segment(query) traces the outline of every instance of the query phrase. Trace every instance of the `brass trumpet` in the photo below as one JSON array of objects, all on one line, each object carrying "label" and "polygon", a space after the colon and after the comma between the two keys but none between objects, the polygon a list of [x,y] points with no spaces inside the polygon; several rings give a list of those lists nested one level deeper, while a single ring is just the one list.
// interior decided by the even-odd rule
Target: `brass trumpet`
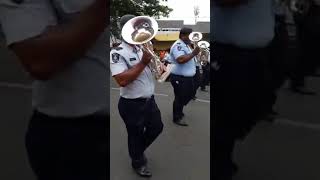
[{"label": "brass trumpet", "polygon": [[193,43],[194,47],[198,47],[200,48],[200,52],[197,57],[197,61],[201,64],[200,65],[204,66],[208,63],[209,49],[208,49],[210,45],[207,41],[201,41],[203,36],[202,33],[198,32],[191,32],[189,36],[190,41]]},{"label": "brass trumpet", "polygon": [[202,66],[206,66],[208,64],[208,60],[210,53],[209,49],[210,43],[206,41],[199,41],[197,44],[199,48],[200,46],[200,51],[199,55],[200,63]]},{"label": "brass trumpet", "polygon": [[160,58],[154,53],[152,46],[151,40],[154,38],[158,31],[158,25],[157,21],[153,18],[146,16],[138,16],[136,17],[131,19],[124,25],[122,29],[122,33],[121,33],[124,40],[130,44],[140,45],[147,51],[152,54],[153,57],[149,65],[149,66],[155,77],[158,82],[164,82],[170,74],[171,70],[173,66],[170,64],[166,67],[164,72],[162,71]]},{"label": "brass trumpet", "polygon": [[307,14],[311,7],[311,1],[309,0],[290,0],[289,7],[289,9],[291,12],[300,14],[305,15]]}]

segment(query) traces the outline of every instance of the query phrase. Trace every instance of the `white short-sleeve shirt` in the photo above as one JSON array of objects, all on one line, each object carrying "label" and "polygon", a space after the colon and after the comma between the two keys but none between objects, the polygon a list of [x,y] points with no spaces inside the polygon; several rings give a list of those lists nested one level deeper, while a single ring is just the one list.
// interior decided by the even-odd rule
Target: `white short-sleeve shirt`
[{"label": "white short-sleeve shirt", "polygon": [[[133,47],[123,41],[118,47],[111,50],[110,55],[110,69],[113,77],[114,76],[121,73],[127,70],[140,62],[143,54],[141,47],[137,46]],[[126,98],[130,99],[141,98],[147,98],[151,97],[154,93],[155,84],[154,83],[154,77],[149,67],[150,66],[146,66],[142,73],[137,77],[138,78],[126,86],[120,88],[120,96]]]},{"label": "white short-sleeve shirt", "polygon": [[[48,115],[62,117],[78,117],[94,113],[100,111],[109,111],[108,80],[109,70],[106,52],[106,45],[109,41],[106,28],[105,33],[101,34],[97,41],[87,52],[85,56],[75,62],[70,66],[58,73],[51,79],[47,81],[35,81],[33,85],[33,97],[32,101],[33,107],[39,111]],[[47,27],[52,25],[67,24],[71,22],[79,13],[95,1],[93,0],[26,0],[21,4],[16,4],[8,0],[0,0],[0,21],[8,45],[41,35],[45,31]],[[36,48],[33,53],[36,53]]]},{"label": "white short-sleeve shirt", "polygon": [[196,57],[193,57],[192,59],[185,63],[181,64],[178,63],[176,59],[183,55],[186,55],[192,53],[192,52],[191,48],[187,45],[180,39],[179,39],[171,46],[170,51],[170,53],[172,60],[175,65],[172,69],[171,73],[177,75],[179,75],[187,77],[192,77],[195,75],[196,71],[196,64],[197,60]]}]

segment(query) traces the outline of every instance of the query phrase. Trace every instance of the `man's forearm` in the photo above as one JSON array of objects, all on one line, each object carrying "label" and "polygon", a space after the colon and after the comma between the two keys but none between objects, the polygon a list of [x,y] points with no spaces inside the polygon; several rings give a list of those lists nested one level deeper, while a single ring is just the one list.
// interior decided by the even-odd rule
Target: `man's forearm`
[{"label": "man's forearm", "polygon": [[193,53],[189,53],[191,54],[184,55],[177,58],[177,61],[179,64],[183,64],[189,61],[194,58],[195,55]]},{"label": "man's forearm", "polygon": [[49,27],[46,32],[39,36],[20,43],[13,44],[12,48],[21,59],[24,65],[32,71],[48,73],[48,75],[60,70],[73,61],[85,55],[88,49],[95,43],[97,39],[105,30],[107,22],[107,5],[104,0],[99,0],[100,2],[96,2],[88,8],[79,14],[77,18],[69,24],[63,26],[59,25],[53,27]]},{"label": "man's forearm", "polygon": [[126,86],[138,78],[138,77],[147,65],[141,62],[131,68],[122,73],[115,76],[115,78],[117,82],[121,87],[125,87]]}]

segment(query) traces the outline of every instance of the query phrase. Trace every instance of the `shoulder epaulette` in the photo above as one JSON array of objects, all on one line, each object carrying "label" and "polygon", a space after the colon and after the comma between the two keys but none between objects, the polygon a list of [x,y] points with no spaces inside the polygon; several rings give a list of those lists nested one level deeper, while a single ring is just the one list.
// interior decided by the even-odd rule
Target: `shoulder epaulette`
[{"label": "shoulder epaulette", "polygon": [[117,47],[114,49],[118,51],[124,49],[121,47]]}]

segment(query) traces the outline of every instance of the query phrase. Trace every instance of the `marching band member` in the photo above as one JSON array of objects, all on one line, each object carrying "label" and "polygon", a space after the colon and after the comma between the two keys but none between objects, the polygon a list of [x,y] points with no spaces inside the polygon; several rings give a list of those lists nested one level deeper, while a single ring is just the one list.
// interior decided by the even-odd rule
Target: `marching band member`
[{"label": "marching band member", "polygon": [[210,79],[210,62],[209,64],[210,58],[210,54],[209,52],[208,57],[202,57],[204,58],[208,58],[204,61],[208,61],[207,62],[206,64],[202,66],[202,72],[200,84],[200,90],[206,92],[207,92],[206,87],[209,83]]},{"label": "marching band member", "polygon": [[[138,175],[145,177],[149,177],[152,175],[150,170],[147,165],[147,159],[144,153],[147,148],[151,145],[163,130],[163,123],[162,123],[160,111],[154,99],[154,90],[155,86],[154,82],[154,78],[150,68],[148,65],[153,57],[152,54],[145,50],[139,45],[132,45],[124,40],[121,44],[110,52],[110,68],[113,76],[117,83],[121,86],[120,91],[120,97],[118,107],[120,115],[126,125],[128,136],[128,146],[133,168]],[[120,20],[121,27],[125,26],[125,23],[136,16],[131,15],[124,15]]]},{"label": "marching band member", "polygon": [[189,39],[189,35],[193,30],[189,28],[182,28],[180,31],[179,38],[171,47],[170,51],[171,59],[175,66],[172,70],[170,77],[171,83],[174,89],[174,93],[175,97],[173,104],[173,122],[178,125],[183,126],[189,126],[183,119],[184,115],[183,110],[184,106],[188,104],[189,101],[193,98],[194,94],[194,77],[196,73],[196,66],[195,64],[196,60],[196,56],[200,52],[200,48],[198,46],[192,51],[190,46],[191,42]]},{"label": "marching band member", "polygon": [[194,76],[194,92],[193,99],[194,101],[197,97],[196,98],[197,91],[199,88],[201,84],[203,72],[202,65],[200,63],[200,58],[202,57],[196,56],[195,59],[196,72]]}]

